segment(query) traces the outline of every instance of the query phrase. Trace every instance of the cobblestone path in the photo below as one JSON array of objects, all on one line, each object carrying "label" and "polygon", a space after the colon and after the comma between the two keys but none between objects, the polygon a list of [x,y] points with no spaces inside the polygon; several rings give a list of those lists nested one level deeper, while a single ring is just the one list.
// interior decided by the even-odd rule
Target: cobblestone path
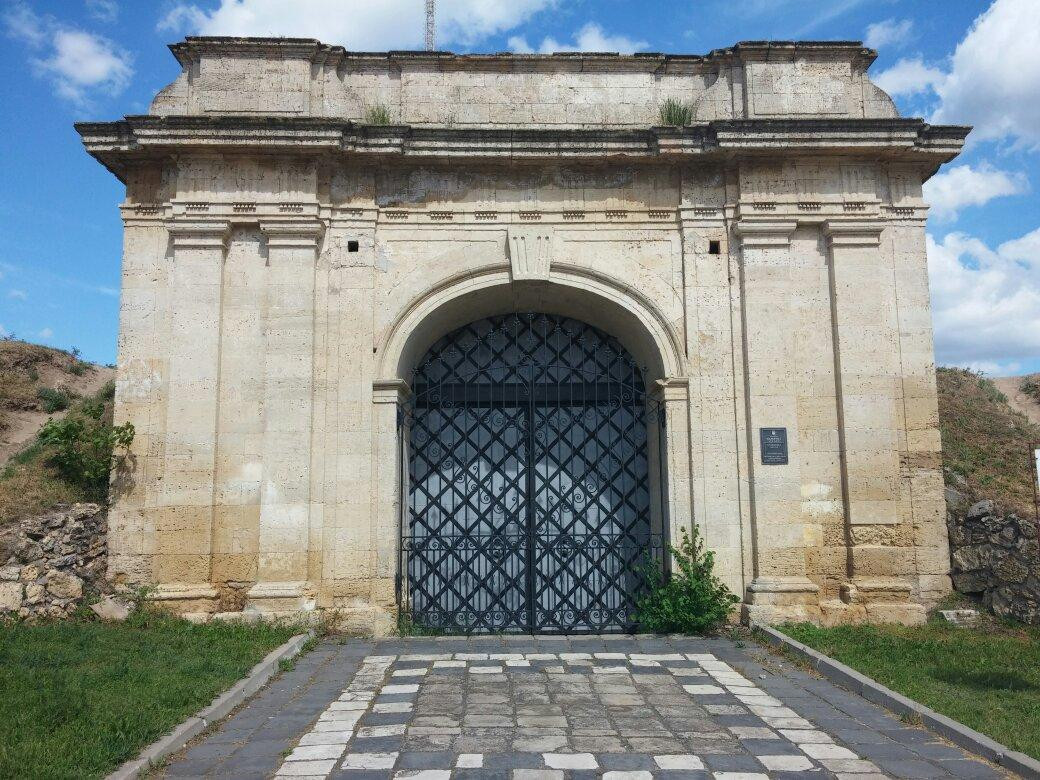
[{"label": "cobblestone path", "polygon": [[626,637],[564,638],[499,637],[325,642],[201,742],[167,763],[166,777],[418,779],[496,778],[519,780],[695,778],[742,780],[837,777],[843,780],[956,777],[983,780],[1005,777],[1005,773],[977,760],[922,729],[910,727],[857,696],[814,677],[758,647],[717,640]]}]

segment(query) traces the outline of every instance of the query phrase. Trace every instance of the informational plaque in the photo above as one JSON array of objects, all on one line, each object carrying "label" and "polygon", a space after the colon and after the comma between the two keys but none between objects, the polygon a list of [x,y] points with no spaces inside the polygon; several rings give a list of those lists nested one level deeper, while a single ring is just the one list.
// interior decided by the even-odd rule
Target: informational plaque
[{"label": "informational plaque", "polygon": [[789,461],[788,456],[788,440],[786,428],[760,428],[761,461],[763,465],[787,465]]}]

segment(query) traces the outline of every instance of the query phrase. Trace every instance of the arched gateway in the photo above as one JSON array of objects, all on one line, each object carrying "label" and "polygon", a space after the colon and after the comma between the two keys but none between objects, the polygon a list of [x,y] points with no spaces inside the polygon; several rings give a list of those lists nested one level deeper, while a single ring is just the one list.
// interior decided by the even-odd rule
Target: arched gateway
[{"label": "arched gateway", "polygon": [[[919,621],[950,588],[928,289],[922,184],[961,149],[967,129],[903,118],[866,72],[876,54],[856,42],[746,42],[704,54],[472,55],[356,52],[310,40],[191,37],[171,47],[183,70],[141,116],[77,125],[88,151],[127,185],[115,418],[137,431],[109,519],[109,576],[145,586],[168,608],[201,619],[236,610],[277,617],[318,609],[351,631],[392,632],[402,608],[420,623],[467,631],[591,631],[629,628],[642,560],[695,525],[748,620]],[[676,100],[689,108],[687,127],[661,126],[663,110]],[[386,111],[393,123],[370,125],[373,107]]]},{"label": "arched gateway", "polygon": [[488,317],[457,329],[436,342],[414,371],[409,419],[408,523],[402,545],[407,567],[407,606],[418,625],[480,631],[620,631],[633,627],[635,599],[642,590],[645,567],[661,565],[662,519],[651,519],[654,506],[651,443],[657,443],[658,409],[647,397],[641,369],[615,338],[577,320],[539,312]]}]

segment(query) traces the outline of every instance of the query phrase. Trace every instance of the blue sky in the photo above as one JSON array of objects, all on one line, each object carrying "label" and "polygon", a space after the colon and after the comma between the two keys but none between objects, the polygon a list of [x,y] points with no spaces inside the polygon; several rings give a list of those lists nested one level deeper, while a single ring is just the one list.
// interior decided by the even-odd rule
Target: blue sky
[{"label": "blue sky", "polygon": [[[876,81],[892,93],[904,114],[978,128],[964,155],[928,186],[935,207],[929,225],[929,250],[938,359],[941,364],[969,365],[995,374],[1040,371],[1040,119],[1040,17],[1037,0],[549,0],[439,0],[439,47],[456,51],[631,50],[701,53],[745,39],[860,39],[881,51],[871,72]],[[71,123],[146,112],[153,93],[174,79],[180,69],[164,45],[190,33],[314,36],[355,49],[420,48],[424,29],[421,0],[0,0],[2,114],[0,118],[0,333],[82,351],[85,358],[106,363],[115,360],[121,230],[118,209],[123,186],[83,151]]]}]

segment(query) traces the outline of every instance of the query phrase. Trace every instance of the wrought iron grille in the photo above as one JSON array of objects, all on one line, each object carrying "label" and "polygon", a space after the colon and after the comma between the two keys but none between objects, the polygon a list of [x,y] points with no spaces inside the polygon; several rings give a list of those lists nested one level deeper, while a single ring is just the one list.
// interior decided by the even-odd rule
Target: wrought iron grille
[{"label": "wrought iron grille", "polygon": [[660,441],[658,413],[646,395],[641,370],[617,340],[576,320],[543,314],[512,314],[476,321],[442,338],[432,347],[413,375],[413,396],[405,416],[409,434],[409,519],[402,546],[408,590],[403,598],[416,625],[467,632],[549,631],[564,632],[631,630],[635,603],[643,588],[645,565],[662,565],[663,521],[651,522],[650,440]]}]

